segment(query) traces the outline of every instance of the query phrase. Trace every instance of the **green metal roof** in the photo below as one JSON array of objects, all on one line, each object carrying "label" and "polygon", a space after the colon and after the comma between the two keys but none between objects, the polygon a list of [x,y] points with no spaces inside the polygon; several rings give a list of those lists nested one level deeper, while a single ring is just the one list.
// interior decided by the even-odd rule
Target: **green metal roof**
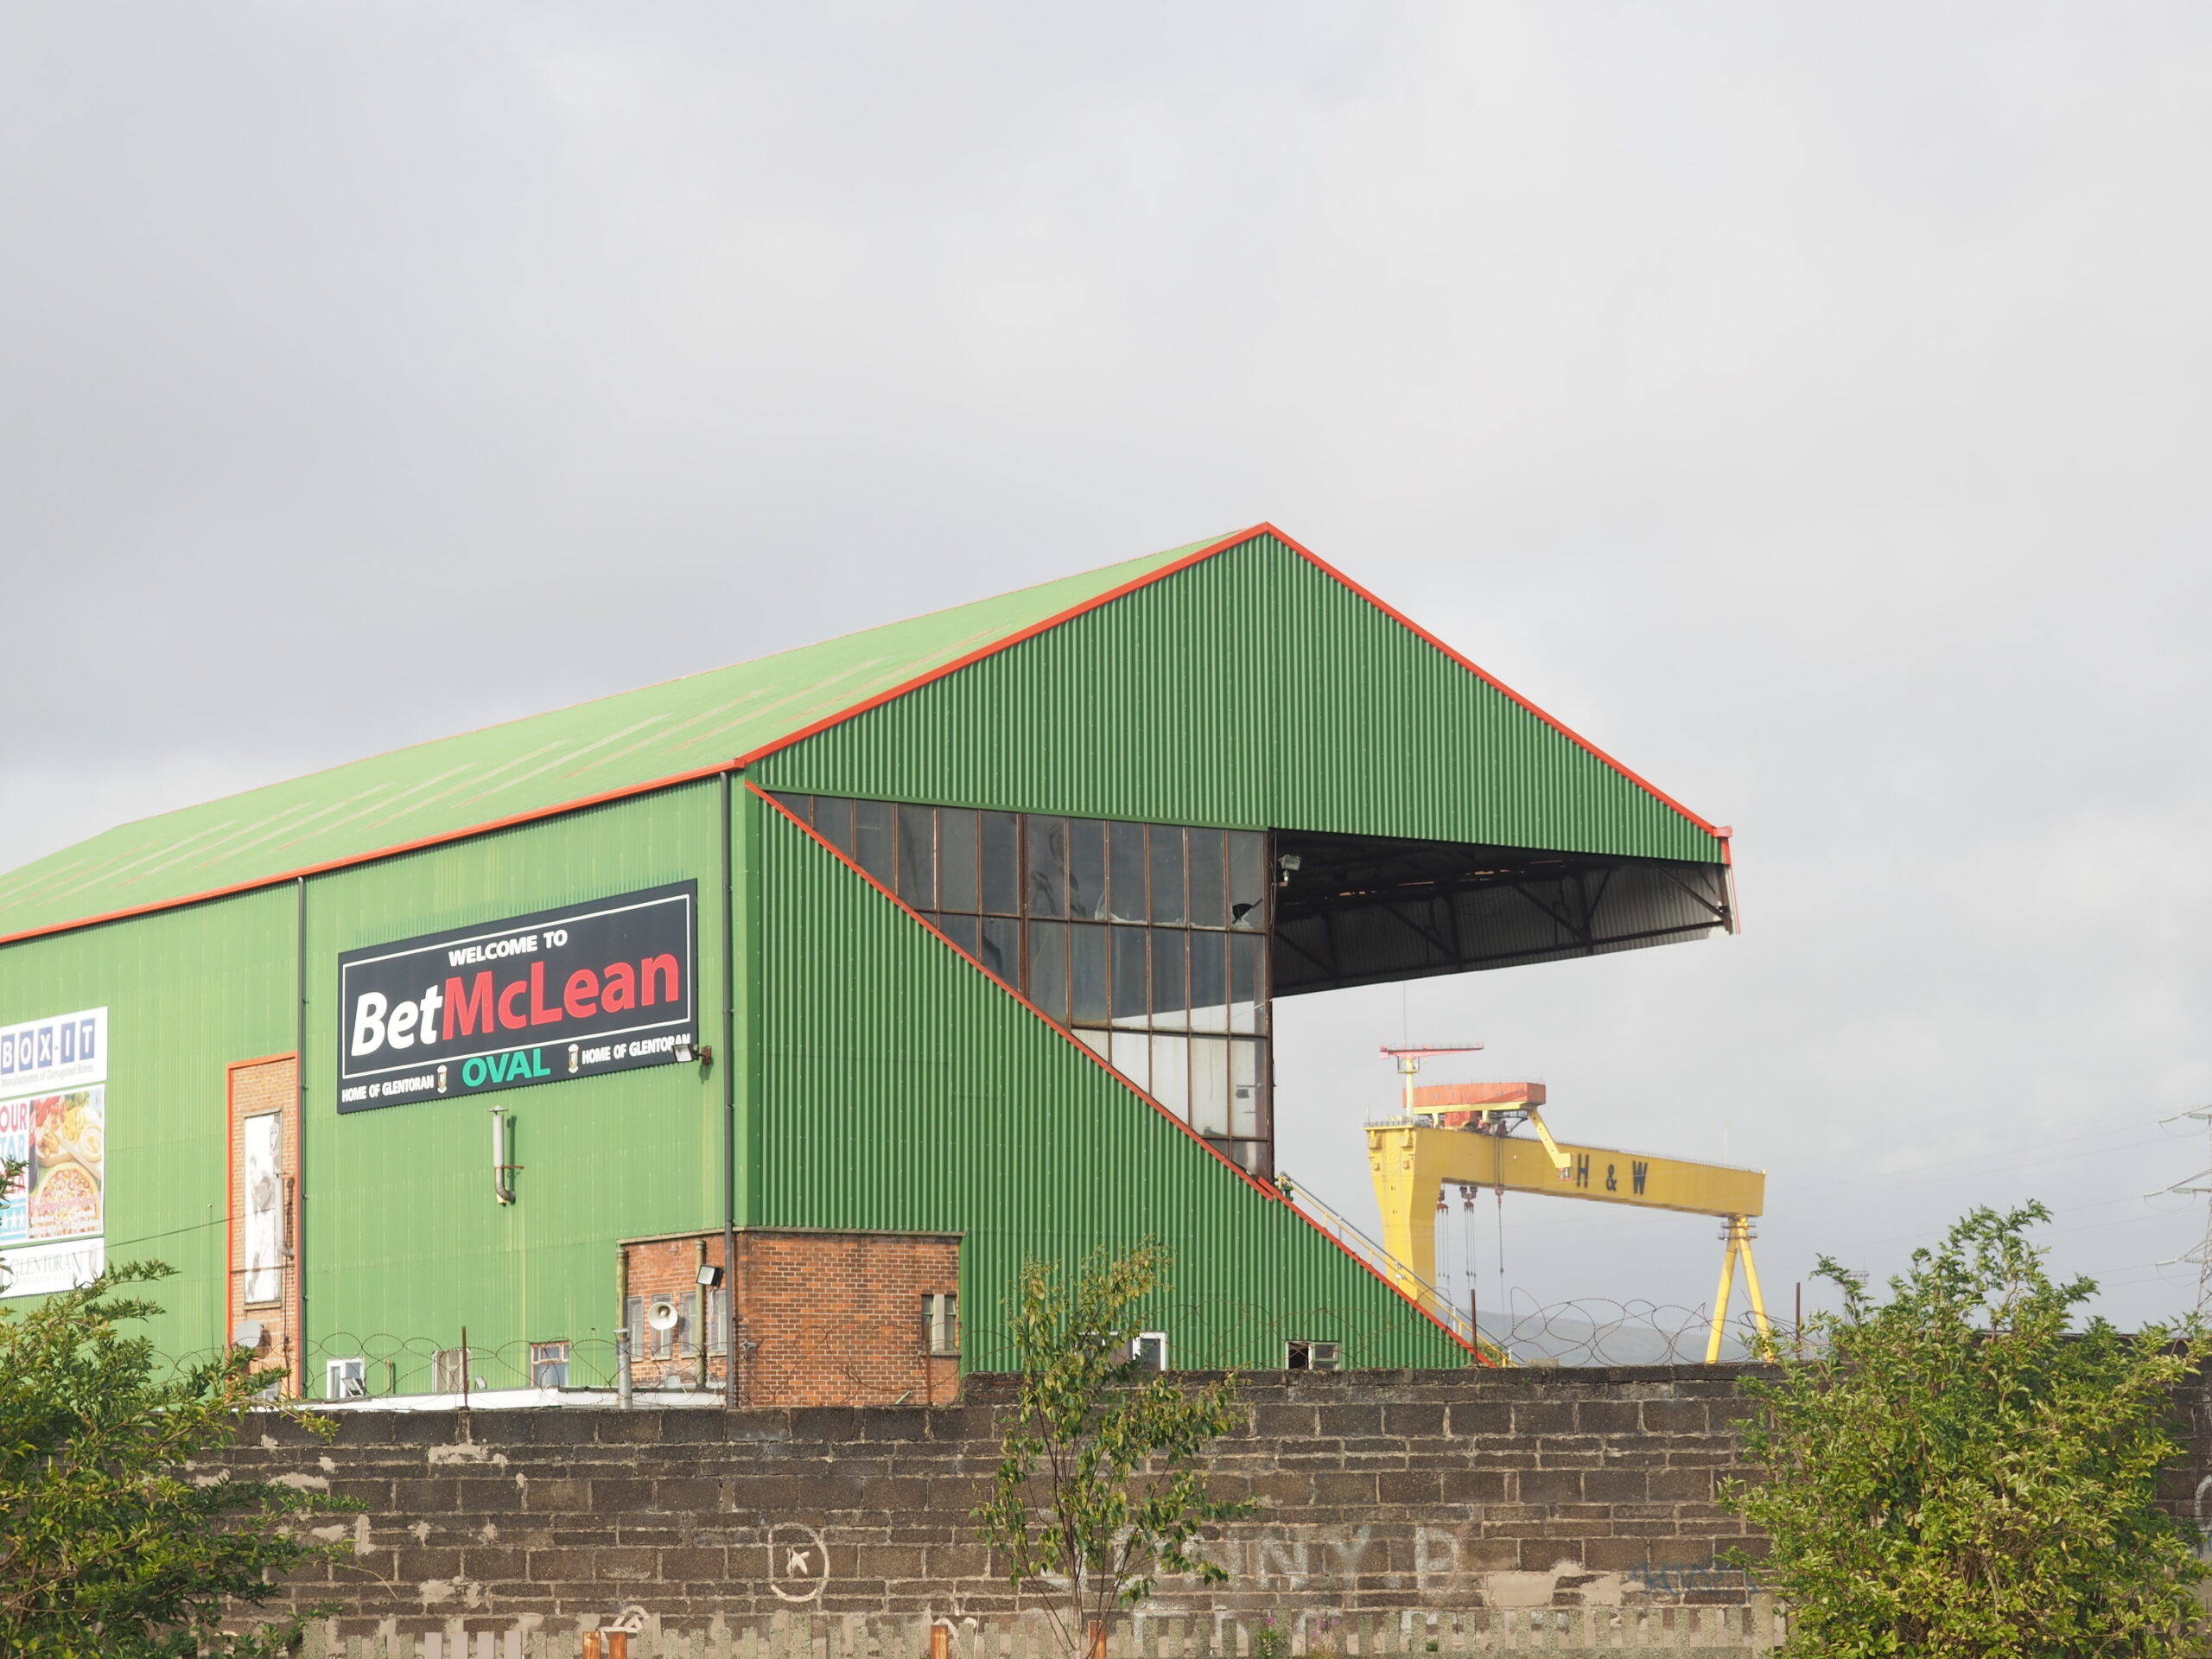
[{"label": "green metal roof", "polygon": [[[1061,626],[1162,576],[1236,548],[1287,561],[1352,607],[1347,614],[1411,646],[1427,674],[1477,692],[1497,708],[1469,713],[1446,683],[1438,719],[1473,742],[1500,716],[1519,721],[1573,764],[1548,785],[1538,773],[1560,766],[1500,745],[1517,794],[1630,801],[1635,811],[1662,820],[1722,858],[1721,833],[1575,736],[1268,524],[790,652],[400,750],[117,828],[0,877],[0,942],[237,892],[753,763],[862,714],[908,698],[950,673],[1044,634],[1061,639]],[[1234,601],[1237,613],[1323,635],[1343,632],[1344,623],[1280,616],[1249,595]],[[1368,728],[1427,729],[1387,696],[1361,718]],[[1520,827],[1533,836],[1557,832],[1560,826],[1535,817]]]},{"label": "green metal roof", "polygon": [[1115,592],[1215,544],[1205,541],[894,624],[380,755],[120,826],[0,876],[0,940],[232,891],[720,769]]}]

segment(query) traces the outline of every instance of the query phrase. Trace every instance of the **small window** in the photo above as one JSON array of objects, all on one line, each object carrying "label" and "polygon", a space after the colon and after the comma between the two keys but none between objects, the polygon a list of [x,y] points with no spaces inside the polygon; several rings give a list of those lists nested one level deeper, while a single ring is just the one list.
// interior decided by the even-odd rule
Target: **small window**
[{"label": "small window", "polygon": [[443,1394],[461,1394],[469,1387],[468,1374],[471,1351],[456,1348],[436,1351],[433,1357],[433,1390]]},{"label": "small window", "polygon": [[627,1337],[630,1354],[633,1360],[643,1357],[645,1351],[645,1328],[644,1318],[644,1302],[641,1296],[630,1296],[626,1299],[624,1309],[624,1327]]},{"label": "small window", "polygon": [[570,1344],[564,1340],[534,1342],[530,1344],[530,1356],[531,1386],[539,1389],[566,1389],[569,1384]]},{"label": "small window", "polygon": [[716,1286],[708,1291],[709,1354],[712,1356],[725,1355],[728,1350],[728,1286]]},{"label": "small window", "polygon": [[363,1398],[366,1396],[365,1376],[365,1358],[356,1357],[326,1361],[326,1398],[332,1401]]},{"label": "small window", "polygon": [[1154,1331],[1139,1332],[1132,1344],[1131,1357],[1135,1363],[1144,1369],[1164,1372],[1169,1369],[1168,1338],[1166,1332]]},{"label": "small window", "polygon": [[957,1357],[960,1352],[957,1295],[950,1293],[926,1294],[922,1297],[925,1347],[931,1357]]},{"label": "small window", "polygon": [[1341,1344],[1334,1341],[1291,1340],[1287,1343],[1286,1369],[1294,1370],[1336,1371],[1341,1370]]}]

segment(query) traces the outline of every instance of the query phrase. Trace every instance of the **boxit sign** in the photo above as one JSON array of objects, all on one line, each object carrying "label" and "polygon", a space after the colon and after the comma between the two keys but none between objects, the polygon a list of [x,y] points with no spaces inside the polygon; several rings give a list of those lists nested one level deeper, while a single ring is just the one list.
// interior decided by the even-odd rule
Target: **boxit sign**
[{"label": "boxit sign", "polygon": [[340,1112],[371,1109],[421,1097],[476,1093],[672,1062],[677,1045],[696,1042],[696,882],[685,882],[340,954]]}]

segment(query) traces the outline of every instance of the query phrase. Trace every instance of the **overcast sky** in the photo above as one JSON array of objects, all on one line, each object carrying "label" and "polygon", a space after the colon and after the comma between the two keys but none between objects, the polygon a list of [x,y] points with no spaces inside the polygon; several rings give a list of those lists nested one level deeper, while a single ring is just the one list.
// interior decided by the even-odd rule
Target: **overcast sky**
[{"label": "overcast sky", "polygon": [[[1770,1169],[1760,1263],[1778,1302],[1822,1249],[1882,1274],[1972,1203],[2045,1198],[2057,1263],[2104,1281],[2103,1309],[2128,1324],[2192,1305],[2202,1210],[2142,1198],[2212,1161],[2157,1120],[2212,1101],[2205,448],[2212,432],[2212,14],[2197,6],[982,5],[0,5],[0,868],[126,819],[405,743],[744,658],[1271,518],[1705,815],[1735,826],[1745,934],[1726,941],[1285,1004],[1283,1161],[1368,1215],[1357,1126],[1393,1096],[1381,1040],[1487,1040],[1463,1074],[1547,1077],[1561,1135]],[[1719,1255],[1712,1224],[1528,1198],[1505,1202],[1506,1284],[1529,1299],[1709,1300]],[[1487,1300],[1498,1285],[1488,1208],[1478,1252]]]}]

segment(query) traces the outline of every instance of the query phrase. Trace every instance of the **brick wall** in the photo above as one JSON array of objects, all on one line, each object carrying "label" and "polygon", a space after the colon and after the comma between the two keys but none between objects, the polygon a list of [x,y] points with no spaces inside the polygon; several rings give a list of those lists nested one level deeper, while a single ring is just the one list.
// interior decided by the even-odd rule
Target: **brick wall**
[{"label": "brick wall", "polygon": [[[250,1363],[253,1370],[280,1374],[287,1393],[321,1392],[322,1378],[305,1376],[295,1333],[299,1330],[299,1281],[289,1243],[297,1236],[297,1062],[287,1055],[234,1064],[228,1068],[226,1294],[226,1332],[234,1338],[249,1319],[262,1329]],[[247,1209],[243,1133],[247,1118],[276,1114],[281,1156],[283,1237],[287,1244],[276,1299],[246,1302],[245,1229]]]},{"label": "brick wall", "polygon": [[[747,1229],[739,1231],[733,1290],[737,1319],[739,1398],[747,1404],[790,1407],[935,1404],[956,1400],[960,1388],[957,1346],[943,1356],[930,1353],[922,1321],[925,1295],[957,1294],[960,1240],[957,1235],[874,1231]],[[641,1324],[633,1338],[633,1376],[647,1389],[664,1381],[697,1385],[703,1336],[708,1386],[719,1385],[726,1376],[722,1338],[696,1280],[700,1266],[723,1266],[724,1236],[715,1231],[624,1243],[625,1295],[642,1311],[662,1295],[671,1300],[683,1322],[664,1338]]]},{"label": "brick wall", "polygon": [[[230,1456],[238,1471],[286,1476],[363,1498],[369,1512],[337,1528],[359,1548],[357,1561],[293,1588],[303,1601],[337,1596],[347,1608],[344,1628],[524,1632],[599,1624],[635,1606],[676,1630],[791,1613],[1002,1618],[1017,1603],[978,1545],[968,1517],[997,1460],[994,1427],[1005,1380],[970,1376],[965,1402],[948,1408],[431,1413],[346,1412],[334,1446],[277,1421]],[[1210,1546],[1234,1578],[1220,1592],[1166,1586],[1156,1611],[1619,1607],[1743,1604],[1749,1590],[1715,1551],[1755,1541],[1714,1501],[1715,1482],[1737,1465],[1735,1368],[1685,1367],[1578,1371],[1275,1373],[1249,1383],[1247,1426],[1219,1445],[1217,1490],[1264,1500],[1264,1513]]]}]

